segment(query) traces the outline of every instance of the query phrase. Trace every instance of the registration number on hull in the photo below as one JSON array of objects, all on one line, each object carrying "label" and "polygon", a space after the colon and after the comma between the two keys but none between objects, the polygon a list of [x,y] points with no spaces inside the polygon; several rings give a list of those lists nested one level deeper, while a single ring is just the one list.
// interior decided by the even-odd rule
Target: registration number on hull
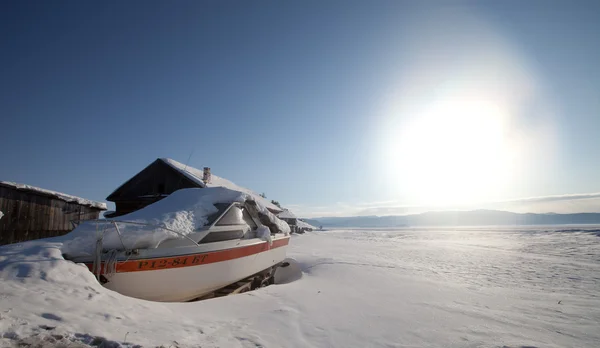
[{"label": "registration number on hull", "polygon": [[156,269],[176,267],[180,267],[190,265],[195,265],[203,263],[206,259],[207,255],[193,255],[195,256],[180,257],[167,259],[149,260],[137,261],[137,270]]}]

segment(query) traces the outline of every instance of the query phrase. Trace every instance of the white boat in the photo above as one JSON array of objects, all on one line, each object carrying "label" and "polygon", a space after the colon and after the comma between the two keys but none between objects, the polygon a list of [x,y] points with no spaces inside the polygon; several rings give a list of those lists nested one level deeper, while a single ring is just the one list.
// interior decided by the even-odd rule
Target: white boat
[{"label": "white boat", "polygon": [[[290,237],[288,232],[279,230],[267,213],[261,211],[254,201],[248,200],[243,203],[215,203],[219,213],[211,215],[206,226],[182,238],[170,239],[160,242],[156,247],[140,249],[102,250],[101,254],[75,257],[64,256],[74,262],[86,264],[105,287],[125,295],[147,300],[169,302],[192,300],[270,268],[284,261]],[[135,224],[135,222],[107,220],[103,223],[115,224],[117,231],[120,224]]]}]

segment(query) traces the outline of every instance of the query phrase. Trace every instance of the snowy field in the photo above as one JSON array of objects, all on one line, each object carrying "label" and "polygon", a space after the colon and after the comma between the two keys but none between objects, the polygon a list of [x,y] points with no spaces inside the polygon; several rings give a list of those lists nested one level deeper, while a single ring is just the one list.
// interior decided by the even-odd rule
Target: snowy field
[{"label": "snowy field", "polygon": [[285,285],[275,285],[249,293],[193,303],[155,303],[128,298],[102,288],[85,267],[63,260],[56,242],[42,241],[0,247],[0,346],[43,346],[86,347],[91,344],[109,347],[157,346],[174,347],[600,347],[600,229],[592,227],[555,227],[374,230],[341,230],[293,235],[288,256],[298,260],[303,270],[303,278]]}]

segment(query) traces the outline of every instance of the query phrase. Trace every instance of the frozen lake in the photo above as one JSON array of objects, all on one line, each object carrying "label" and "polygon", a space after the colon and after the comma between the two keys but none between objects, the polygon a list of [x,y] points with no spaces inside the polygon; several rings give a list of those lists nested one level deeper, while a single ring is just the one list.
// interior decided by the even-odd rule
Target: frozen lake
[{"label": "frozen lake", "polygon": [[[418,229],[343,230],[327,232],[323,240],[334,245],[354,244],[353,249],[365,248],[364,259],[376,263],[400,269],[403,273],[426,278],[433,281],[439,281],[462,285],[474,290],[485,288],[509,288],[517,290],[558,292],[595,298],[600,295],[600,265],[600,228],[567,226],[563,227],[521,227],[517,228],[485,227]],[[339,260],[343,254],[339,249],[335,256]],[[353,252],[349,257],[358,257]]]},{"label": "frozen lake", "polygon": [[[336,277],[336,285],[344,288],[343,298],[352,293],[359,297],[351,310],[339,309],[359,317],[375,331],[373,344],[407,346],[530,346],[585,347],[600,346],[600,229],[589,226],[580,227],[462,228],[458,229],[350,230],[331,231],[295,240],[294,257],[303,263],[308,274],[328,273],[327,278]],[[343,315],[333,320],[342,322],[354,319]]]},{"label": "frozen lake", "polygon": [[[299,262],[303,270],[303,279],[284,285],[275,285],[249,293],[188,304],[159,304],[124,297],[100,287],[84,268],[55,257],[51,243],[38,242],[18,248],[9,246],[0,248],[0,278],[3,290],[0,299],[0,344],[9,345],[36,334],[39,339],[58,332],[66,340],[89,344],[94,337],[101,336],[117,345],[169,346],[190,347],[553,347],[599,347],[600,341],[600,228],[592,226],[511,228],[486,227],[418,229],[338,230],[308,233],[293,237],[288,255]],[[27,265],[32,270],[24,275],[20,266]]]}]

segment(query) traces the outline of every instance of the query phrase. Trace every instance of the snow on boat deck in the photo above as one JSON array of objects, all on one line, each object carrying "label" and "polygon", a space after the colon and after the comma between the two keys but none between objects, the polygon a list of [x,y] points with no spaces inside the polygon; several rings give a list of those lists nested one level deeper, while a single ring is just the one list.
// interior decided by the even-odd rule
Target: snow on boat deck
[{"label": "snow on boat deck", "polygon": [[192,303],[156,303],[124,297],[101,287],[85,267],[63,260],[57,247],[61,244],[50,239],[0,247],[0,346],[11,345],[36,335],[39,340],[68,340],[90,344],[100,336],[123,346],[236,347],[495,347],[511,346],[556,347],[600,347],[600,248],[597,229],[577,227],[560,231],[555,228],[542,229],[464,230],[355,230],[315,232],[293,237],[288,255],[299,262],[304,272],[302,279],[285,285],[275,285],[245,294]]}]

